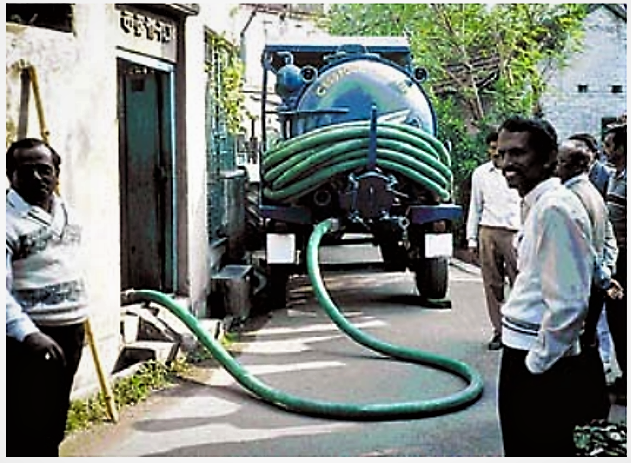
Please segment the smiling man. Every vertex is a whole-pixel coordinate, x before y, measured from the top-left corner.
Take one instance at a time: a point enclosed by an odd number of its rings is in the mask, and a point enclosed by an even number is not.
[[[588,214],[576,195],[561,185],[560,180],[554,176],[557,159],[557,136],[553,127],[544,120],[511,117],[500,126],[497,149],[503,160],[503,173],[510,187],[516,189],[522,199],[523,229],[517,236],[518,275],[510,295],[502,310],[502,338],[504,346],[500,369],[498,389],[498,408],[505,456],[574,456],[573,429],[581,413],[581,406],[573,392],[575,382],[584,380],[579,364],[580,334],[587,312],[595,255],[592,245],[592,231]]]

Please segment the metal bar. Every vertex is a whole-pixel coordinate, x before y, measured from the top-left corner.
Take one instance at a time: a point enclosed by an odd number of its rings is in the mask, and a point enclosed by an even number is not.
[[[433,222],[439,220],[455,220],[461,217],[462,213],[462,207],[454,204],[440,204],[442,205],[430,206],[424,206],[418,205],[409,207],[408,213],[411,223],[418,224]]]
[[[375,170],[377,157],[377,108],[375,104],[372,105],[371,114],[370,127],[369,138],[368,157],[367,166],[368,170],[373,171]]]

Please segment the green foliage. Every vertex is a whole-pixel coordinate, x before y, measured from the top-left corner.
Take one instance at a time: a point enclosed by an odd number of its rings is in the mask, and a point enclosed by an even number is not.
[[[238,54],[238,50],[228,41],[224,37],[217,35],[211,35],[207,38],[209,51],[206,61],[206,71],[208,75],[210,86],[211,103],[214,107],[217,116],[225,123],[228,134],[239,134],[242,130],[242,124],[245,112],[245,97],[242,90],[243,78],[245,67]]]
[[[227,56],[226,65],[224,68],[223,85],[223,90],[220,101],[226,113],[227,119],[227,127],[230,134],[239,134],[242,130],[242,125],[245,109],[245,98],[242,89],[242,78],[244,71],[244,66],[241,60],[233,54]]]
[[[136,373],[128,377],[116,381],[112,388],[115,402],[118,409],[144,401],[151,392],[165,388],[176,382],[177,376],[187,370],[186,364],[180,361],[173,362],[168,366],[161,362],[151,361],[143,364]],[[109,421],[105,397],[102,391],[96,395],[83,400],[72,400],[69,411],[66,428],[67,433],[87,428],[92,425]]]
[[[455,179],[460,179],[454,182],[454,195],[457,199],[460,196],[462,184],[461,180],[466,178],[474,168],[486,160],[485,132],[479,132],[474,135],[467,133],[465,122],[461,114],[454,107],[454,102],[450,100],[437,100],[435,107],[436,112],[443,115],[440,121],[438,136],[441,140],[448,141],[452,148],[452,173]],[[454,159],[458,159],[456,163]]]

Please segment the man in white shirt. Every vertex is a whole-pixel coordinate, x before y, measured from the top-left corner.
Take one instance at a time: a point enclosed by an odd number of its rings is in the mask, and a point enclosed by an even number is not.
[[[590,159],[588,168],[588,178],[604,199],[606,197],[609,180],[613,173],[613,168],[601,160],[601,156],[599,152],[598,142],[594,136],[588,133],[576,133],[568,137],[568,141],[580,142],[590,155]],[[613,349],[611,336],[605,311],[601,310],[595,311],[592,306],[604,306],[605,302],[605,292],[601,290],[597,289],[592,291],[590,302],[590,311],[586,325],[586,331],[590,331],[594,321],[591,314],[595,312],[601,313],[596,321],[597,342],[604,369],[606,373],[611,372],[611,358],[613,354]],[[613,263],[615,267],[615,258]]]
[[[596,262],[596,253],[592,244],[592,229],[589,217],[578,196],[563,186],[558,178],[554,177],[557,159],[557,136],[553,127],[544,120],[513,117],[506,120],[499,129],[498,150],[504,162],[503,172],[510,187],[515,188],[523,199],[523,226],[517,237],[518,275],[508,299],[502,308],[502,340],[504,347],[501,361],[498,388],[498,408],[505,456],[575,456],[576,450],[573,439],[573,429],[583,414],[580,394],[574,386],[586,382],[586,373],[580,366],[580,334],[586,317],[591,283]]]
[[[579,197],[589,216],[592,229],[592,243],[596,253],[596,265],[591,289],[588,312],[581,338],[581,355],[583,359],[583,369],[590,371],[588,382],[581,385],[584,390],[584,401],[587,405],[584,421],[588,423],[594,419],[608,419],[610,405],[604,370],[598,351],[597,324],[601,314],[605,298],[620,298],[624,292],[621,285],[612,276],[618,254],[618,249],[612,226],[609,220],[607,206],[599,191],[588,176],[591,161],[591,152],[579,141],[571,139],[560,144],[557,162],[557,174],[565,186]]]
[[[501,318],[500,309],[505,297],[505,279],[506,275],[512,288],[516,275],[516,253],[513,243],[515,234],[521,226],[520,209],[520,199],[516,190],[509,188],[501,170],[501,158],[497,151],[498,132],[494,129],[486,138],[490,160],[476,168],[472,175],[470,204],[466,227],[466,236],[471,254],[478,251],[488,312],[493,330],[493,336],[488,346],[491,351],[501,349]]]

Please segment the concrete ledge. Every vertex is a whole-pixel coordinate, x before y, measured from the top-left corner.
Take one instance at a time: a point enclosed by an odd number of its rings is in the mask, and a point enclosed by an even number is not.
[[[143,340],[127,345],[123,350],[119,359],[120,368],[115,368],[115,371],[124,369],[134,364],[153,360],[164,363],[171,362],[176,359],[180,350],[180,344],[175,342],[155,341],[151,341]]]
[[[129,345],[138,345],[140,341],[160,341],[176,343],[180,349],[185,352],[189,352],[194,350],[199,347],[200,342],[185,323],[167,309],[163,307],[153,304],[149,304],[149,306],[135,308],[133,311],[138,314],[140,318],[145,320],[146,324],[150,323],[154,327],[148,334],[153,334],[157,336],[147,336],[147,329],[144,336],[139,334],[137,341]],[[213,339],[220,340],[225,336],[225,324],[223,320],[212,318],[198,318],[198,321],[201,326]],[[187,298],[176,300],[181,306],[186,307]]]
[[[173,340],[135,340],[131,342],[122,342],[119,357],[111,372],[106,372],[110,384],[134,374],[148,361],[153,360],[164,362],[175,359],[197,349],[202,345],[184,323],[166,309],[153,305],[149,307],[134,307],[134,313],[149,313],[167,327],[169,332],[173,333]],[[225,335],[225,323],[223,319],[199,319],[200,325],[212,338],[221,342]],[[90,385],[72,390],[71,400],[85,399],[95,395],[101,391],[99,383],[95,381]],[[131,306],[121,308],[122,313]],[[129,356],[126,360],[124,356]]]

